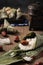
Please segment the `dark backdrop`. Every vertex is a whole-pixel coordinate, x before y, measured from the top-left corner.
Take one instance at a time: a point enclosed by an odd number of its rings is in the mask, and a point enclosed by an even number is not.
[[[22,10],[26,11],[27,10],[27,6],[32,3],[36,2],[40,2],[42,6],[43,4],[43,0],[0,0],[0,9],[4,7],[5,5],[7,7],[8,6],[16,8],[21,7]]]

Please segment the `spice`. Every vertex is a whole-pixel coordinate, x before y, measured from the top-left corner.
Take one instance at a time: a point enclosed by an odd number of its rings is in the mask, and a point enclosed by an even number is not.
[[[19,42],[19,36],[15,36],[15,40],[13,41],[18,42]]]
[[[22,40],[21,43],[23,45],[28,45],[28,42],[26,40]]]

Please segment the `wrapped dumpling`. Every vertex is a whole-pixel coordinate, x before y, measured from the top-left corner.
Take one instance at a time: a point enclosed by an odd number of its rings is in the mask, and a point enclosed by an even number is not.
[[[6,44],[10,44],[11,42],[9,38],[3,38],[5,39],[0,38],[0,45],[2,46]]]
[[[17,15],[16,19],[19,19],[22,15],[21,9],[19,7],[17,10]]]
[[[43,36],[40,35],[33,32],[32,32],[28,34],[27,33],[26,38],[25,36],[23,40],[25,40],[25,42],[24,41],[20,43],[19,44],[19,48],[22,50],[31,50],[36,48],[42,45],[43,45]],[[27,41],[29,43],[26,44]]]

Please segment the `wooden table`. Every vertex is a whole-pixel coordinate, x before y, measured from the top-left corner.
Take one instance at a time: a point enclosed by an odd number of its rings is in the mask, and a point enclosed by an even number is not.
[[[18,33],[20,40],[22,40],[24,36],[30,32],[32,31],[29,31],[29,26],[17,26],[13,28],[17,30],[21,33],[19,35]],[[10,39],[12,44],[11,45],[7,45],[3,46],[3,48],[6,52],[7,51],[15,47],[18,43],[15,43],[14,41],[15,35],[8,35]],[[20,62],[14,64],[16,65],[34,65],[35,62],[39,62],[39,61],[43,62],[43,58],[40,54],[41,57],[35,60],[33,60],[35,61],[30,63],[28,62]],[[43,31],[33,31],[36,33],[43,34]],[[0,52],[0,54],[3,54],[5,52]],[[3,37],[1,35],[0,33],[0,37]],[[13,65],[13,64],[12,63],[12,65]]]

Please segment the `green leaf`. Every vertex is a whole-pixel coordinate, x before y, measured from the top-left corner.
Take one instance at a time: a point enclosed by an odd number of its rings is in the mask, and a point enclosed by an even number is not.
[[[29,57],[37,55],[42,51],[43,51],[43,46],[41,47],[40,47],[30,51],[25,51],[18,49],[14,49],[10,50],[1,56],[0,57],[0,65],[5,65],[17,62],[22,61],[24,59],[22,58],[24,55],[31,56]],[[11,56],[11,52],[12,54],[14,51],[14,56]]]
[[[42,50],[43,52],[43,46],[38,48],[37,48],[33,50],[26,52],[26,55],[29,56],[37,56]]]
[[[4,58],[0,58],[0,63],[1,65],[5,65],[17,62],[24,60],[23,59],[19,57],[12,57],[14,58],[7,56],[2,57]]]

